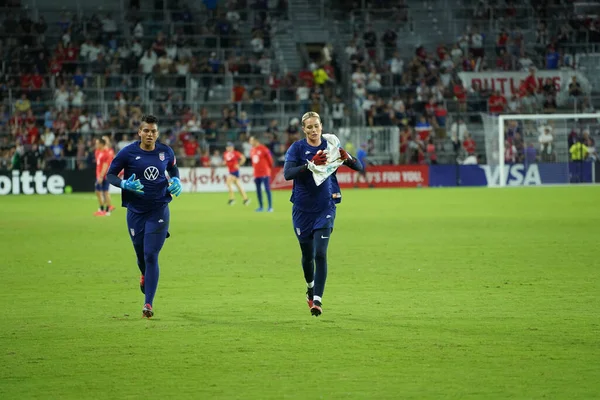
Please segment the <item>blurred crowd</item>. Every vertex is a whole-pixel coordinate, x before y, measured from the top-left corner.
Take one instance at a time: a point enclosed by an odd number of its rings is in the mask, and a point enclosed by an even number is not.
[[[438,151],[449,150],[462,159],[482,152],[481,142],[476,144],[468,129],[468,120],[480,121],[479,117],[466,117],[480,112],[492,114],[513,113],[553,113],[563,107],[570,112],[595,112],[590,97],[589,88],[582,85],[574,74],[564,88],[558,88],[552,79],[538,80],[537,70],[576,70],[575,54],[578,44],[599,43],[600,18],[576,14],[571,1],[531,0],[534,16],[538,23],[535,32],[535,43],[529,43],[517,20],[519,6],[512,0],[501,1],[481,0],[473,3],[473,7],[464,9],[468,23],[463,34],[453,40],[440,42],[436,47],[417,46],[413,54],[403,54],[398,50],[399,28],[380,30],[367,17],[364,30],[354,30],[353,37],[345,48],[345,56],[352,68],[353,107],[367,126],[398,126],[401,130],[402,157],[409,162],[438,162]],[[506,94],[488,87],[466,88],[458,74],[462,72],[482,72],[487,71],[525,71],[529,75],[521,81],[515,94]],[[454,114],[463,114],[461,120],[450,122],[448,103],[455,105]],[[425,7],[436,7],[436,1],[424,2]],[[564,93],[564,98],[558,99],[559,91]]]
[[[264,112],[270,104],[292,104],[287,109],[298,115],[311,110],[328,116],[335,130],[354,122],[368,126],[398,126],[400,130],[400,149],[404,163],[438,163],[438,153],[451,153],[453,159],[479,156],[483,145],[468,131],[469,115],[476,113],[552,113],[559,109],[556,86],[550,80],[540,84],[536,74],[538,69],[576,68],[571,45],[597,41],[599,19],[579,18],[567,2],[531,0],[538,24],[535,43],[529,43],[516,21],[519,9],[513,1],[476,1],[467,17],[472,22],[461,36],[433,47],[417,46],[413,53],[402,53],[398,44],[410,20],[405,0],[371,0],[337,4],[345,10],[360,10],[364,4],[368,11],[364,30],[357,30],[340,53],[329,43],[300,71],[282,71],[272,45],[272,37],[287,18],[287,1],[203,0],[205,12],[198,14],[179,1],[169,2],[172,29],[164,30],[162,1],[151,15],[144,14],[139,1],[132,0],[123,27],[112,14],[100,12],[84,17],[64,11],[58,21],[49,25],[42,14],[34,22],[29,11],[22,9],[9,10],[3,17],[0,50],[5,65],[0,81],[0,168],[16,168],[13,160],[20,159],[19,167],[86,168],[92,164],[93,137],[106,134],[117,149],[134,139],[137,126],[149,100],[155,105],[151,111],[160,116],[162,137],[190,165],[213,165],[228,140],[248,153],[247,137],[257,135],[269,146],[276,160],[281,163],[287,147],[301,136],[297,118],[286,121],[271,118]],[[467,90],[458,77],[459,71],[524,71],[529,74],[512,97],[483,87]],[[574,77],[568,86],[568,105],[577,111],[594,112],[588,90]],[[382,31],[368,20],[369,14],[389,13],[400,26]],[[224,79],[231,79],[231,93],[224,94],[227,104],[216,110],[203,103],[218,97],[225,85]],[[497,29],[487,32],[491,14],[496,16]],[[346,83],[342,70],[347,64],[351,70]],[[199,100],[200,108],[191,108],[189,98]]]

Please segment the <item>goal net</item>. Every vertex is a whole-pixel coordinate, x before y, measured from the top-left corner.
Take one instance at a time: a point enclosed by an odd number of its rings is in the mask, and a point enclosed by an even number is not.
[[[557,184],[595,183],[595,164],[597,157],[594,143],[600,139],[600,113],[598,114],[539,114],[505,115],[497,116],[482,114],[485,134],[485,149],[487,162],[486,173],[488,186],[498,187]]]

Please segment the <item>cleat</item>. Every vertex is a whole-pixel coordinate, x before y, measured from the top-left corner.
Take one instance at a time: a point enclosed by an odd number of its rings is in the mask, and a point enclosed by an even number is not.
[[[148,319],[152,317],[153,317],[154,313],[150,304],[145,304],[144,308],[143,309],[143,317],[148,318]]]
[[[106,212],[105,211],[105,216],[110,216],[111,215],[110,211]]]
[[[228,206],[229,204],[230,206],[234,204],[235,202],[235,200],[229,200],[228,202]]]
[[[141,292],[144,294],[145,294],[145,279],[144,275],[141,275],[139,283]]]
[[[314,287],[312,288],[307,288],[306,296],[306,300],[309,308],[312,309],[313,305],[313,297]]]
[[[106,212],[104,211],[97,211],[92,215],[97,216],[106,216]]]
[[[261,207],[258,208],[254,211],[258,212],[262,212],[265,210]]]
[[[250,199],[248,198],[249,199],[245,199],[243,203],[244,206],[246,206],[250,203]]]
[[[111,205],[108,210],[109,213],[115,210],[116,209],[115,207]]]
[[[312,315],[316,317],[320,316],[322,313],[321,303],[317,302],[314,302],[313,305],[310,310]]]
[[[268,208],[267,212],[273,212],[274,211],[273,208]]]

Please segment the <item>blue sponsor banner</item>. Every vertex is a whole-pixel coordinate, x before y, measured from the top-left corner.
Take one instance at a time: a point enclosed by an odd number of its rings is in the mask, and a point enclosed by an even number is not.
[[[528,186],[548,184],[587,183],[593,182],[595,164],[588,162],[571,162],[569,163],[555,163],[533,164],[528,165],[520,164],[504,165],[506,186]],[[429,175],[429,186],[498,186],[500,182],[500,170],[498,166],[480,165],[431,165]]]

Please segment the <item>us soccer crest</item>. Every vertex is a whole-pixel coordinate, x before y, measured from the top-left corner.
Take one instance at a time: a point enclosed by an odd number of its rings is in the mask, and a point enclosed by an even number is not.
[[[164,152],[160,152],[159,155],[159,157],[160,161],[164,161],[165,159],[165,154]]]

